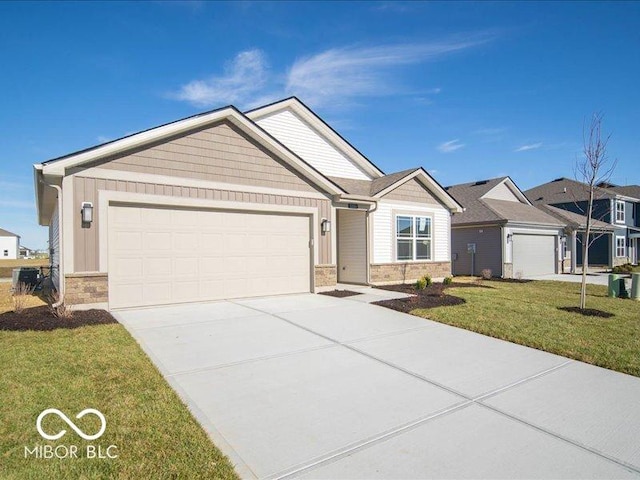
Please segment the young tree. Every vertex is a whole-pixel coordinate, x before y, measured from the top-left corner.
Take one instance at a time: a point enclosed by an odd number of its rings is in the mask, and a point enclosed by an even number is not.
[[[583,158],[576,161],[576,179],[586,184],[588,199],[586,217],[586,230],[584,239],[582,243],[582,277],[580,301],[580,309],[586,309],[586,280],[589,256],[589,246],[594,242],[590,240],[592,225],[593,205],[598,183],[608,183],[616,165],[617,161],[610,162],[607,152],[607,145],[610,138],[610,134],[603,138],[602,131],[603,114],[598,112],[593,114],[589,124],[585,121],[583,128]]]

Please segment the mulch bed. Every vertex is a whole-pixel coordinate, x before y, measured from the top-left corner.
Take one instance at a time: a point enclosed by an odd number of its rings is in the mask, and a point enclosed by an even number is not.
[[[318,294],[330,296],[332,297],[343,298],[362,294],[361,292],[357,292],[346,290],[331,290],[333,291],[321,292]]]
[[[47,306],[40,306],[26,309],[21,313],[7,312],[0,315],[0,330],[11,331],[49,331],[57,329],[72,329],[92,325],[113,324],[117,322],[108,311],[95,309],[74,311],[71,318],[58,318],[52,315]]]
[[[607,312],[595,309],[586,308],[582,309],[578,307],[558,307],[558,309],[563,311],[580,314],[584,316],[587,316],[603,318],[610,318],[616,315]]]
[[[404,293],[411,294],[412,297],[374,302],[374,304],[386,307],[401,312],[408,313],[415,309],[426,309],[444,306],[452,306],[466,303],[465,299],[444,293],[447,288],[491,288],[484,285],[468,283],[453,283],[446,285],[439,283],[435,283],[422,290],[416,290],[414,284],[398,284],[375,287],[382,289]]]

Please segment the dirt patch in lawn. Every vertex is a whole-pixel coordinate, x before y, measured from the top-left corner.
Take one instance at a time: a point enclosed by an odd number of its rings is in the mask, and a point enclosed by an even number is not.
[[[0,330],[11,331],[49,331],[59,329],[72,329],[92,325],[112,324],[117,322],[107,311],[98,309],[74,311],[71,318],[58,318],[52,315],[47,306],[40,306],[26,309],[21,313],[7,312],[0,315]]]
[[[319,292],[319,294],[333,297],[342,298],[363,294],[361,292],[357,292],[346,290],[331,290],[333,291]]]
[[[449,288],[493,288],[484,285],[472,283],[453,283],[446,285],[439,283],[435,283],[422,290],[416,290],[414,284],[401,284],[381,286],[377,288],[411,294],[412,296],[407,298],[378,301],[373,304],[383,306],[395,310],[407,313],[415,309],[426,309],[444,306],[452,306],[466,303],[465,299],[445,293],[445,290]]]
[[[615,316],[614,314],[607,312],[601,310],[588,308],[582,309],[578,307],[556,307],[560,310],[568,312],[582,314],[580,315],[587,316],[605,318],[610,318]]]

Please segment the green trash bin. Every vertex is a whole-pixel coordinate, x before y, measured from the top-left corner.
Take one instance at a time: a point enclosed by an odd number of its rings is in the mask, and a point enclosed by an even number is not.
[[[640,273],[632,273],[632,284],[631,289],[630,298],[637,301],[640,301]]]
[[[614,298],[619,297],[620,293],[620,280],[621,276],[618,274],[609,274],[608,287],[608,296]]]

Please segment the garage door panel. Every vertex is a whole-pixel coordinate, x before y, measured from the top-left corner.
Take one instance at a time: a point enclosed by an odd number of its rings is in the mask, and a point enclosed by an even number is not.
[[[531,235],[517,234],[513,236],[513,269],[514,275],[523,277],[540,275],[553,274],[556,270],[556,237],[548,235]]]
[[[306,292],[310,291],[310,278],[309,217],[285,215],[219,211],[174,210],[162,208],[111,206],[109,210],[109,276],[111,308],[116,308],[232,298],[274,294]]]

